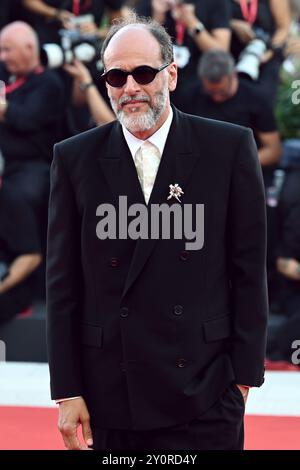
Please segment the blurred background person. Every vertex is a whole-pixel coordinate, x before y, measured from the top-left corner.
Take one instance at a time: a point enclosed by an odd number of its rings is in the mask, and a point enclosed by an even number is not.
[[[121,9],[125,0],[23,0],[24,7],[31,12],[34,27],[39,37],[42,44],[55,42],[60,43],[59,29],[64,28],[71,28],[77,24],[79,29],[82,34],[100,35],[99,27],[106,11],[110,21],[117,17],[121,16]]]
[[[24,22],[14,22],[2,29],[0,36],[0,79],[6,83],[6,101],[0,103],[0,136],[1,148],[5,161],[5,179],[14,189],[30,206],[35,212],[38,222],[47,203],[49,186],[49,169],[51,161],[53,144],[60,138],[59,128],[64,107],[63,87],[58,78],[52,71],[43,68],[40,63],[38,39],[33,29]]]
[[[277,236],[278,240],[276,252],[276,264],[278,276],[277,290],[272,302],[269,329],[269,337],[267,354],[269,359],[268,364],[268,369],[279,369],[283,367],[288,367],[281,362],[283,361],[290,365],[292,354],[292,343],[299,339],[300,325],[300,154],[298,160],[289,163],[284,169],[285,177],[279,197],[279,201],[277,211]]]
[[[68,137],[88,129],[93,126],[88,107],[84,105],[84,94],[77,91],[77,84],[73,82],[72,74],[67,74],[63,66],[67,63],[71,63],[74,56],[84,62],[90,73],[93,81],[100,94],[110,107],[104,83],[100,78],[103,71],[103,66],[100,56],[101,44],[106,34],[108,25],[115,19],[127,14],[124,0],[23,0],[24,5],[32,15],[32,22],[43,46],[42,51],[42,62],[49,68],[53,68],[65,85],[65,97],[68,104],[64,121],[63,136]],[[84,45],[88,50],[84,49]]]
[[[0,153],[0,325],[9,320],[29,307],[33,301],[34,293],[34,284],[32,275],[41,262],[41,252],[33,214],[30,208],[22,198],[17,195],[13,188],[4,184],[2,179],[4,167],[4,160]]]
[[[237,74],[233,57],[227,52],[220,50],[212,50],[203,55],[200,61],[198,71],[199,76],[197,85],[187,89],[183,111],[208,118],[229,122],[251,128],[254,134],[258,149],[258,154],[262,169],[266,193],[273,183],[273,175],[282,154],[282,146],[272,104],[256,85],[249,81],[241,78]],[[268,239],[268,278],[272,278],[275,261],[276,240],[276,220],[273,208],[267,207]]]
[[[212,50],[203,55],[198,68],[198,83],[192,87],[187,88],[182,109],[186,112],[208,118],[229,122],[251,128],[254,133],[258,147],[258,153],[265,179],[265,186],[271,184],[274,169],[280,158],[282,150],[280,137],[277,126],[272,104],[260,91],[255,85],[248,81],[241,79],[236,72],[234,60],[230,54],[221,50]]]
[[[279,217],[277,259],[277,267],[278,271],[282,277],[282,295],[280,299],[280,310],[286,312],[286,315],[290,317],[296,314],[300,315],[300,220],[300,158],[298,165],[291,165],[285,169],[285,179],[280,196],[280,199],[278,207]]]
[[[289,0],[229,0],[231,4],[231,27],[232,31],[231,52],[238,63],[241,55],[255,38],[261,38],[266,44],[266,50],[261,57],[261,63],[259,77],[257,83],[265,95],[274,103],[276,98],[280,66],[283,59],[283,51],[289,32],[291,21],[291,16]]]
[[[75,59],[72,64],[66,64],[64,68],[67,72],[75,78],[73,92],[73,103],[78,106],[87,105],[94,124],[99,125],[113,121],[115,119],[115,115],[97,88],[87,67],[81,62]]]
[[[220,48],[225,50],[229,50],[231,33],[230,32],[230,6],[227,0],[197,0],[186,2],[174,0],[140,0],[136,6],[137,13],[144,16],[150,16],[164,26],[174,40],[174,57],[179,69],[177,90],[172,94],[172,102],[181,109],[181,96],[185,89],[197,80],[197,65],[202,53],[211,49]]]

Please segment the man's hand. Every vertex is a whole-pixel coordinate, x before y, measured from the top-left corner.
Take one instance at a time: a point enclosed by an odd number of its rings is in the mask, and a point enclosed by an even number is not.
[[[83,398],[76,398],[78,399],[62,401],[59,405],[59,414],[58,427],[64,441],[65,445],[68,450],[92,450],[87,447],[93,445],[92,432],[90,426],[90,416]],[[81,443],[78,437],[77,429],[81,423],[82,428],[82,432],[85,443],[85,445]]]
[[[3,101],[0,101],[0,121],[4,121],[5,117],[5,115],[7,108],[7,102]]]
[[[249,392],[249,388],[239,384],[236,384],[236,385],[240,391],[243,397],[245,405],[246,405],[247,400]]]
[[[71,29],[73,28],[72,23],[72,19],[74,18],[74,14],[70,12],[67,10],[56,10],[55,13],[55,18],[60,21],[65,29]]]
[[[83,22],[79,27],[80,33],[86,35],[95,35],[97,36],[99,32],[99,28],[97,26],[95,22]]]
[[[172,11],[172,15],[175,21],[178,21],[184,24],[187,29],[192,29],[199,23],[199,19],[197,19],[195,12],[195,5],[191,4],[180,4],[175,7],[174,7]]]
[[[277,269],[281,274],[290,279],[296,281],[300,281],[300,264],[296,259],[290,258],[286,258],[279,257],[276,261]]]
[[[74,59],[73,63],[71,64],[67,64],[64,66],[64,70],[65,70],[71,75],[78,80],[80,84],[84,84],[88,83],[92,81],[92,78],[90,73],[87,67],[81,62],[77,59]]]
[[[238,37],[239,37],[240,41],[246,44],[248,43],[255,38],[255,34],[250,24],[247,22],[243,20],[232,20],[231,23],[231,27]]]
[[[287,40],[287,44],[284,51],[286,56],[290,55],[294,55],[300,58],[300,38],[298,37],[292,37]]]
[[[267,50],[263,55],[260,61],[261,64],[264,64],[270,60],[274,57],[274,52],[271,50]]]

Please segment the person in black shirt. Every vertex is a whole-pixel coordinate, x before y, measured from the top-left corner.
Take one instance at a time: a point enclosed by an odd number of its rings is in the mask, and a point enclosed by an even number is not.
[[[30,207],[17,195],[13,189],[2,183],[3,160],[0,154],[0,325],[9,320],[22,311],[30,306],[33,298],[33,291],[32,274],[40,264],[41,260],[40,248],[37,234],[35,228],[34,218]]]
[[[292,345],[294,341],[300,339],[299,333],[300,329],[300,157],[298,160],[290,163],[284,167],[285,177],[283,185],[280,193],[277,211],[277,220],[278,240],[276,248],[276,264],[278,275],[273,301],[271,305],[271,310],[280,314],[281,322],[277,327],[270,325],[268,347],[268,357],[275,361],[274,365],[276,366],[276,361],[286,361],[291,362],[293,350]]]
[[[2,27],[9,23],[11,15],[12,0],[2,0],[0,3],[0,29],[1,31]]]
[[[266,98],[257,87],[248,81],[240,80],[235,70],[234,60],[231,55],[223,51],[209,51],[202,57],[199,67],[199,74],[201,82],[195,87],[187,91],[186,103],[183,109],[186,112],[208,118],[229,122],[251,128],[253,130],[258,148],[258,154],[262,169],[265,187],[270,187],[273,180],[273,174],[282,151],[280,138],[276,123],[272,106]],[[273,230],[274,224],[274,214],[271,208],[267,207],[268,231],[268,271],[269,277],[271,272],[271,261],[274,257],[274,250],[276,235]]]
[[[262,31],[270,37],[273,50],[268,50],[262,60],[259,79],[257,83],[262,91],[274,103],[276,96],[280,66],[283,58],[282,49],[287,39],[291,22],[291,18],[288,0],[229,0],[231,5],[231,14],[232,18],[231,23],[232,32],[231,51],[236,61],[238,61],[240,54],[249,42],[255,38],[257,31]]]
[[[0,37],[0,44],[1,48],[0,57],[2,61],[0,68],[0,77],[6,84],[7,101],[0,104],[0,145],[6,162],[5,177],[7,184],[11,184],[34,209],[39,211],[41,206],[48,197],[49,175],[52,148],[59,135],[59,129],[64,107],[63,86],[54,72],[44,69],[40,66],[37,39],[33,30],[26,23],[16,22],[5,27],[2,31]]]
[[[277,268],[282,277],[282,282],[281,311],[285,313],[287,317],[291,317],[297,314],[300,319],[300,159],[297,165],[289,165],[285,170],[285,179],[280,196],[278,207],[279,231],[277,254]]]
[[[59,43],[60,41],[59,31],[62,27],[69,28],[71,27],[72,18],[77,16],[89,14],[93,15],[93,20],[82,26],[82,33],[98,34],[98,29],[106,8],[110,11],[112,19],[116,16],[120,16],[120,10],[124,3],[124,0],[23,0],[24,6],[31,12],[35,28],[42,44],[54,42]]]
[[[30,14],[24,8],[22,4],[22,0],[0,0],[0,30],[12,21],[21,20],[28,22],[30,21]]]
[[[220,50],[215,50],[205,54],[200,61],[199,72],[200,79],[198,84],[187,90],[182,108],[185,112],[205,117],[229,122],[251,128],[254,132],[257,141],[259,157],[267,184],[273,172],[274,165],[278,162],[281,154],[281,144],[272,106],[254,85],[245,80],[240,80],[236,72],[233,59],[230,54]]]
[[[197,81],[197,66],[202,53],[212,49],[221,48],[225,50],[229,50],[230,40],[230,10],[228,2],[223,0],[197,0],[191,1],[185,4],[179,4],[174,0],[141,0],[136,8],[138,14],[145,16],[151,16],[161,24],[163,24],[173,39],[175,60],[179,69],[177,89],[172,95],[172,101],[177,107],[181,108],[181,97],[188,84],[189,87]]]

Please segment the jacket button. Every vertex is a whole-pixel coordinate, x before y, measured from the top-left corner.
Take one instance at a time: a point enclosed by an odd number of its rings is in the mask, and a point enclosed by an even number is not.
[[[119,265],[119,259],[114,257],[110,259],[110,266],[113,267],[118,267]]]
[[[126,307],[122,307],[120,312],[120,316],[123,318],[124,318],[128,317],[129,313],[129,309]]]
[[[180,258],[182,261],[186,261],[187,260],[189,255],[188,251],[184,250],[180,253]]]
[[[179,305],[175,305],[174,309],[173,311],[176,316],[178,316],[182,315],[183,311],[183,306]]]
[[[182,368],[186,367],[187,361],[184,359],[178,359],[176,364],[178,368]]]

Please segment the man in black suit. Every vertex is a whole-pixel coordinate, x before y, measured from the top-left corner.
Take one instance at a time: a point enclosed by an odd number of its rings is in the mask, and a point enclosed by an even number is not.
[[[265,269],[265,207],[262,177],[252,133],[249,129],[183,114],[170,106],[169,92],[176,88],[177,70],[173,58],[171,39],[161,26],[135,18],[112,27],[102,48],[108,93],[118,120],[65,141],[56,146],[52,170],[52,185],[50,203],[47,287],[48,295],[48,337],[52,398],[59,402],[59,428],[68,449],[83,449],[91,445],[97,449],[199,449],[242,449],[244,406],[249,387],[263,384],[267,303]],[[191,214],[204,207],[204,226],[197,225],[194,246],[186,230],[184,236],[163,237],[145,236],[145,217],[133,217],[147,206],[149,213],[158,206],[174,212],[174,231],[178,229],[178,212],[185,210],[184,226],[191,221]],[[128,234],[124,228],[124,196],[128,209]],[[76,431],[81,423],[85,444],[80,443]]]

